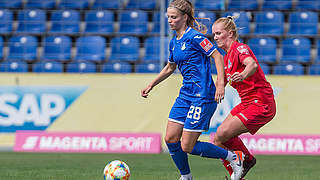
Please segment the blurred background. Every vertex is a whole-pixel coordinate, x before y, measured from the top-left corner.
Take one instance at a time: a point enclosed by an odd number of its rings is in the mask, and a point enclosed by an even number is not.
[[[140,98],[140,91],[151,81],[167,62],[168,54],[168,44],[174,33],[169,30],[167,20],[166,9],[170,1],[162,0],[0,0],[0,137],[0,149],[11,151],[17,143],[16,132],[35,131],[43,133],[128,133],[136,134],[155,133],[160,137],[164,137],[168,114],[181,86],[181,75],[177,72],[155,88],[147,99]],[[320,0],[191,0],[195,7],[195,15],[208,29],[207,37],[212,40],[211,25],[216,19],[229,15],[240,15],[236,21],[240,35],[240,41],[249,45],[255,54],[267,78],[272,84],[276,97],[278,111],[274,120],[260,130],[260,135],[276,135],[278,145],[270,144],[266,141],[260,142],[265,146],[271,146],[271,151],[280,147],[288,147],[284,152],[289,151],[289,144],[281,139],[282,135],[288,137],[295,135],[311,138],[312,143],[301,140],[304,150],[311,146],[309,153],[320,153],[319,119],[317,114],[320,88],[320,52],[319,25]],[[230,111],[240,101],[237,94],[232,88],[226,87],[226,99],[219,106],[212,119],[210,130],[201,137],[207,141]],[[19,145],[31,145],[37,140],[27,139]],[[61,138],[59,142],[66,144],[76,141],[70,139],[66,142]],[[215,65],[212,63],[212,75],[216,74]],[[252,147],[258,146],[260,141],[256,140]],[[304,152],[298,146],[296,153]],[[162,151],[167,150],[162,145]]]

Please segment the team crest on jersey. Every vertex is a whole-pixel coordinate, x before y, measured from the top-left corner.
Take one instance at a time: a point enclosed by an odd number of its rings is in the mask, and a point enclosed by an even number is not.
[[[249,54],[249,52],[247,48],[243,45],[242,45],[238,47],[237,46],[237,50],[241,53]]]
[[[200,44],[203,49],[207,52],[213,47],[213,45],[206,37]]]

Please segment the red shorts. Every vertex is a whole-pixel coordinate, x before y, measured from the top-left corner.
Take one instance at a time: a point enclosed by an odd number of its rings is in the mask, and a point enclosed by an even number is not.
[[[249,104],[247,103],[245,104],[241,103],[232,109],[231,114],[231,115],[236,116],[240,119],[247,128],[252,135],[256,133],[259,129],[273,119],[276,113],[276,105],[274,100],[273,102],[266,104],[264,104],[260,102],[254,102]]]

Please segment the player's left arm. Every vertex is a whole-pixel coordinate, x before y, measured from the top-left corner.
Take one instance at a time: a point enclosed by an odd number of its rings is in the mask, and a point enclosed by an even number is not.
[[[231,77],[232,81],[237,82],[238,82],[242,81],[255,73],[258,67],[258,65],[253,58],[249,56],[250,57],[247,57],[241,62],[245,65],[245,69],[241,72],[235,72]]]
[[[217,71],[217,79],[215,83],[216,86],[215,101],[219,103],[224,99],[225,88],[224,90],[225,84],[224,67],[224,62],[223,57],[219,52],[218,50],[215,50],[211,55],[212,58],[214,58],[215,64]]]

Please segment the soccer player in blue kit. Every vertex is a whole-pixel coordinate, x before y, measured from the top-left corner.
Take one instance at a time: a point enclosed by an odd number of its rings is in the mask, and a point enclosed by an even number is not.
[[[223,57],[217,50],[214,44],[201,33],[194,29],[195,22],[193,4],[187,0],[173,0],[170,4],[167,10],[168,22],[172,30],[176,30],[176,34],[172,39],[169,46],[170,56],[167,64],[163,69],[149,85],[141,91],[141,96],[146,98],[151,90],[158,84],[170,76],[175,70],[177,66],[183,77],[183,83],[178,96],[170,112],[167,126],[165,140],[170,154],[177,168],[179,169],[181,176],[179,180],[193,180],[189,166],[187,153],[204,157],[224,159],[229,161],[234,173],[234,179],[240,179],[242,172],[243,153],[239,151],[232,152],[219,147],[211,143],[198,141],[198,139],[201,133],[208,130],[211,117],[215,111],[218,103],[224,98],[224,69]],[[212,79],[210,62],[210,56],[214,58],[217,71],[217,76],[216,87]]]

